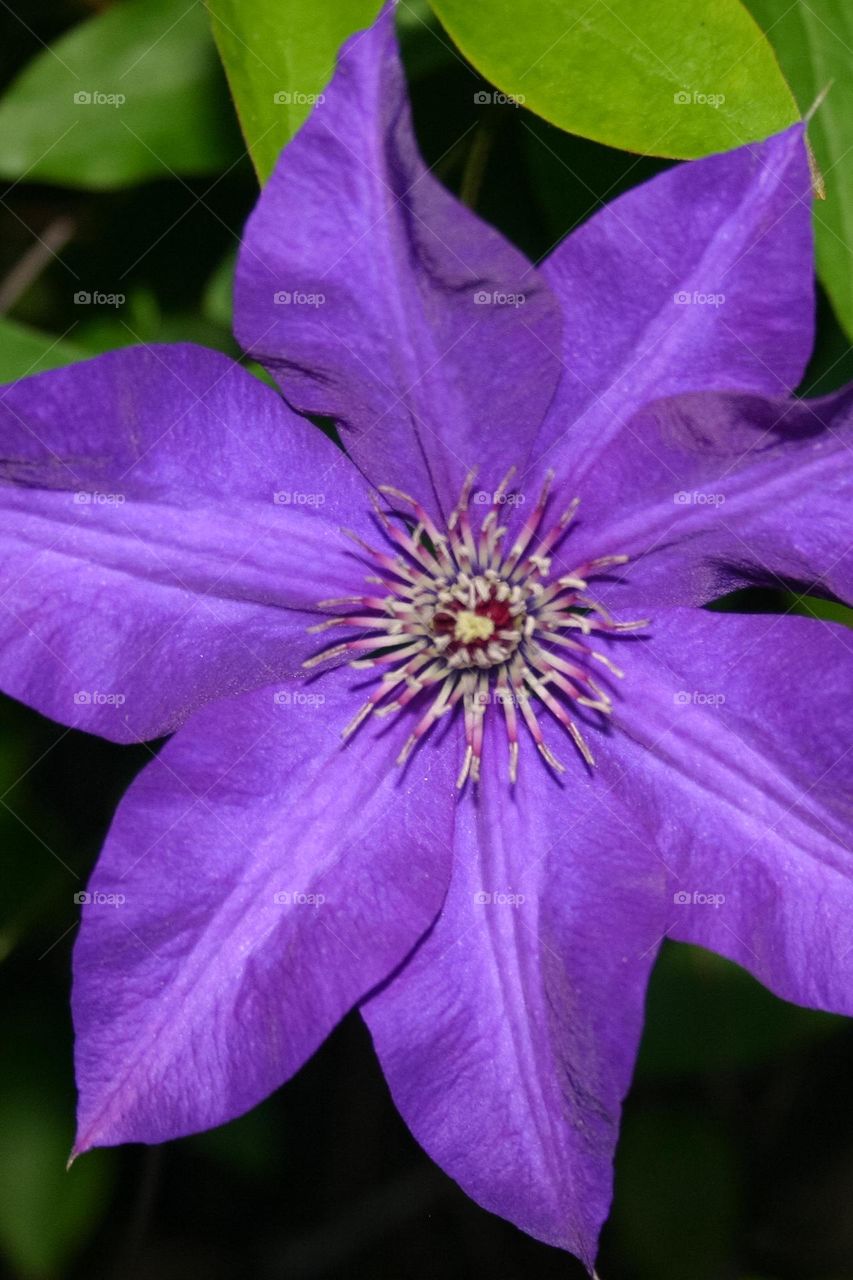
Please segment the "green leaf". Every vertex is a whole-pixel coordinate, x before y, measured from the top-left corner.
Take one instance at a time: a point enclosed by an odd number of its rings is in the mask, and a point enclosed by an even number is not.
[[[853,338],[853,173],[847,156],[853,146],[853,11],[848,0],[823,0],[811,5],[798,0],[780,6],[777,0],[747,0],[749,7],[771,41],[803,112],[808,112],[825,89],[830,90],[809,125],[809,138],[824,180],[826,199],[815,201],[815,222],[818,271],[848,336]]]
[[[174,0],[125,0],[78,25],[31,61],[0,101],[0,177],[54,182],[75,187],[104,189],[171,174],[195,175],[218,171],[239,156],[239,141],[233,129],[218,64],[202,5],[175,6]]]
[[[849,628],[853,628],[853,609],[840,603],[806,595],[799,596],[791,593],[786,593],[785,601],[787,609],[793,613],[841,623]]]
[[[63,339],[49,335],[14,321],[0,317],[0,382],[8,382],[48,369],[59,367],[83,358],[88,354],[85,350]]]
[[[784,129],[799,117],[770,45],[739,0],[564,0],[431,0],[433,7],[460,49],[483,75],[504,93],[564,129],[622,149],[670,157],[689,158],[726,150]]]
[[[245,138],[260,180],[269,176],[281,150],[306,119],[314,102],[332,77],[339,47],[352,32],[371,25],[381,6],[380,0],[292,0],[283,6],[280,0],[208,0],[213,30],[230,85]]]

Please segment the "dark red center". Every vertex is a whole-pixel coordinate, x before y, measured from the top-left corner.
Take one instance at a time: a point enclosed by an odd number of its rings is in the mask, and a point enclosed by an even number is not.
[[[507,602],[492,597],[487,600],[478,602],[473,610],[469,610],[460,605],[455,608],[444,608],[433,615],[432,626],[434,633],[441,635],[454,634],[460,613],[472,612],[481,617],[486,617],[492,622],[495,632],[507,629],[512,626],[513,618]],[[473,639],[464,646],[469,650],[483,649],[492,641],[493,637]],[[449,651],[453,653],[462,646],[460,641],[454,640],[449,647]]]

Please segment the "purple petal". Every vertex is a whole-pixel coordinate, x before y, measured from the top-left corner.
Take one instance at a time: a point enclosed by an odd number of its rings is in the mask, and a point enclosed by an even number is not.
[[[4,690],[59,721],[119,740],[153,738],[173,729],[204,702],[292,674],[317,643],[305,633],[315,601],[347,591],[363,574],[337,527],[343,522],[367,533],[369,502],[355,467],[319,431],[290,412],[277,395],[225,357],[190,346],[127,349],[13,384],[0,392],[0,681]]]
[[[849,390],[815,401],[765,400],[757,397],[702,394],[659,402],[643,410],[602,454],[596,469],[579,487],[582,498],[577,529],[565,547],[579,562],[600,554],[626,554],[632,557],[618,584],[602,594],[613,607],[648,610],[663,605],[705,602],[746,584],[788,587],[853,600],[853,553],[849,516],[853,503],[853,394]]]
[[[339,734],[362,698],[350,688],[353,673],[337,671],[314,683],[264,689],[207,707],[177,734],[135,782],[121,805],[91,883],[75,954],[74,1016],[80,1105],[77,1150],[135,1140],[154,1142],[219,1124],[255,1105],[300,1066],[352,1004],[396,966],[433,920],[446,891],[450,856],[454,759],[446,744],[428,743],[405,773],[393,765],[408,723],[378,735],[366,728],[345,748]]]
[[[592,780],[573,762],[563,786],[555,781],[527,740],[523,742],[518,784],[512,791],[506,778],[506,742],[494,716],[487,716],[483,782],[476,798],[468,794],[459,808],[451,890],[438,922],[397,976],[362,1007],[398,1108],[425,1150],[478,1202],[538,1238],[571,1250],[592,1265],[599,1228],[608,1210],[621,1102],[629,1083],[641,1028],[646,980],[665,926],[664,870],[649,846],[650,836],[636,798],[611,794],[620,771],[607,763]]]
[[[551,397],[558,377],[559,316],[557,305],[526,259],[441,187],[418,156],[390,6],[371,29],[352,38],[342,53],[338,72],[306,125],[286,149],[247,226],[237,271],[235,326],[240,343],[273,371],[291,403],[303,410],[330,415],[341,422],[347,445],[357,463],[377,483],[395,484],[448,512],[454,505],[464,473],[475,464],[502,474],[511,461],[522,462]],[[514,456],[506,461],[506,439],[513,440]]]
[[[853,1013],[853,855],[849,845],[853,803],[853,753],[850,734],[853,679],[853,634],[842,626],[809,618],[712,614],[697,610],[672,610],[654,618],[652,639],[626,667],[625,697],[615,719],[638,746],[625,783],[657,815],[657,849],[671,871],[667,926],[672,937],[706,946],[742,964],[779,996],[799,1003],[843,1013]]]
[[[811,349],[814,317],[810,174],[801,125],[766,141],[675,167],[609,204],[560,245],[543,266],[543,273],[562,303],[565,320],[563,342],[564,376],[536,450],[561,470],[571,468],[576,479],[589,471],[601,452],[642,405],[658,397],[703,390],[743,390],[779,395],[798,385]]]

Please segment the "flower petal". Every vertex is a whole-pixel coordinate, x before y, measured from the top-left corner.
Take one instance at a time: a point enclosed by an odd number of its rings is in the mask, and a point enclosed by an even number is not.
[[[393,26],[393,6],[388,6],[372,28],[353,37],[343,50],[336,75],[305,126],[285,150],[248,223],[238,264],[235,300],[235,329],[241,344],[271,370],[296,408],[337,418],[352,456],[375,483],[395,484],[449,513],[468,468],[507,469],[506,441],[513,441],[514,462],[523,460],[552,395],[559,372],[559,315],[556,302],[525,257],[450,195],[429,173],[418,153]]]
[[[542,272],[560,299],[564,314],[563,356],[565,372],[537,447],[537,455],[581,478],[642,404],[659,397],[700,390],[743,390],[779,395],[799,383],[811,350],[814,314],[810,174],[801,124],[765,142],[677,166],[612,202],[566,239],[545,262]]]
[[[483,779],[477,797],[467,795],[459,809],[451,888],[438,922],[396,976],[362,1006],[395,1101],[419,1143],[474,1199],[536,1237],[574,1252],[592,1266],[599,1229],[609,1206],[621,1101],[628,1087],[640,1034],[647,977],[666,925],[664,868],[654,855],[643,814],[634,797],[615,797],[610,788],[619,771],[612,762],[591,778],[572,760],[563,786],[554,779],[528,741],[523,741],[518,784],[511,790],[506,775],[506,742],[494,715],[487,719]]]
[[[341,521],[367,532],[369,505],[362,480],[348,459],[318,430],[289,411],[278,395],[222,355],[185,345],[126,349],[10,385],[0,393],[0,677],[3,690],[58,720],[120,741],[164,735],[204,702],[292,674],[316,644],[304,632],[317,599],[339,595],[364,575],[338,528]]]
[[[175,736],[135,782],[120,807],[90,885],[74,962],[77,1078],[80,1092],[77,1150],[127,1141],[155,1142],[222,1123],[255,1105],[300,1066],[352,1004],[395,967],[433,920],[446,891],[452,837],[454,753],[429,742],[404,772],[392,764],[409,724],[396,724],[380,735],[365,726],[357,741],[344,748],[339,733],[361,699],[347,670],[308,684],[263,689],[207,707]]]
[[[778,995],[798,1003],[853,1014],[853,852],[849,846],[853,808],[853,746],[851,742],[851,690],[853,686],[853,634],[844,627],[810,618],[714,614],[696,610],[671,610],[654,618],[652,639],[626,664],[626,695],[614,718],[638,745],[624,783],[625,789],[642,795],[647,812],[657,813],[657,849],[670,870],[669,934],[675,938],[704,945],[740,963]]]
[[[595,473],[579,486],[581,497],[578,527],[562,553],[581,562],[596,555],[618,553],[632,557],[619,583],[602,594],[615,609],[640,607],[645,613],[663,605],[706,602],[743,585],[782,586],[853,601],[853,551],[849,514],[853,504],[853,393],[846,391],[815,401],[769,400],[752,396],[698,394],[655,403],[640,412],[601,456]]]

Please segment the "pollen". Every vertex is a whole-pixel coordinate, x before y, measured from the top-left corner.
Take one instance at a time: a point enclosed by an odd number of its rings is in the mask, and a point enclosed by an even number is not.
[[[489,640],[495,630],[495,623],[486,615],[464,610],[457,615],[454,630],[454,638],[464,645],[468,645],[474,642]]]
[[[560,726],[589,767],[596,763],[581,727],[584,720],[606,718],[612,711],[612,683],[624,674],[594,643],[600,638],[610,639],[646,626],[646,621],[618,621],[589,593],[589,581],[628,561],[625,555],[611,554],[589,559],[566,572],[561,546],[579,505],[575,498],[550,527],[544,524],[553,477],[549,472],[534,506],[509,538],[509,527],[500,523],[507,509],[515,510],[521,503],[506,501],[514,468],[504,477],[476,530],[468,507],[475,473],[470,471],[445,529],[440,527],[416,499],[383,485],[373,505],[384,536],[392,550],[374,547],[350,533],[371,569],[366,593],[318,603],[333,615],[310,630],[319,632],[340,626],[358,634],[315,655],[303,665],[309,668],[350,653],[352,667],[377,673],[375,688],[342,734],[349,739],[370,716],[397,715],[412,707],[412,729],[397,761],[402,765],[439,720],[461,710],[467,744],[456,786],[479,781],[486,715],[496,706],[506,728],[509,782],[517,779],[520,731],[526,730],[547,765],[558,774],[566,769],[547,743],[539,716],[545,714]]]

